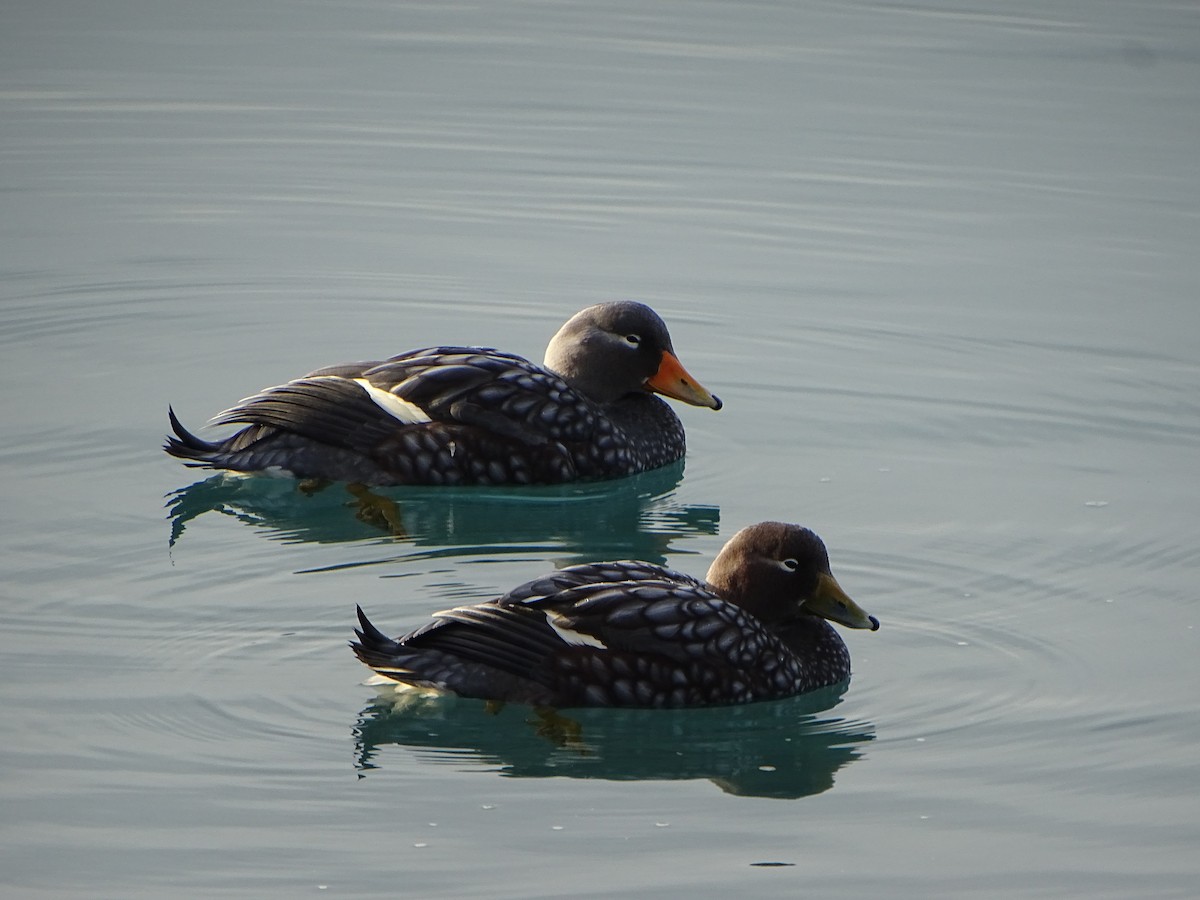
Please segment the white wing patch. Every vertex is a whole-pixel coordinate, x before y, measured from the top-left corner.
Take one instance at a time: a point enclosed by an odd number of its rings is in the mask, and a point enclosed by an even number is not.
[[[565,617],[547,613],[546,618],[548,624],[565,643],[578,646],[590,646],[602,649],[610,649],[600,639],[592,635],[572,630],[568,625]]]
[[[389,392],[376,387],[364,378],[357,378],[353,380],[360,385],[374,402],[386,413],[404,424],[417,424],[431,421],[430,416],[421,408]]]

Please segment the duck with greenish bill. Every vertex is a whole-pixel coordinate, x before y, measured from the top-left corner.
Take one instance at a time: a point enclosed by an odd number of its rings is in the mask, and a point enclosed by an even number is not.
[[[724,546],[703,580],[647,562],[622,561],[571,566],[520,586],[494,600],[438,612],[431,622],[395,640],[384,635],[359,608],[358,640],[350,644],[358,658],[377,673],[371,684],[395,684],[400,689],[429,689],[468,697],[560,708],[588,706],[667,708],[736,704],[789,697],[845,681],[850,675],[850,652],[830,621],[852,628],[877,630],[880,624],[847,596],[831,573],[826,546],[812,530],[798,525],[767,521],[741,530]]]

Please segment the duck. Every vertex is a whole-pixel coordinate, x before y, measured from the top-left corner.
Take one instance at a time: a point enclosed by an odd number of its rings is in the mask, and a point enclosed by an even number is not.
[[[376,674],[367,682],[403,691],[417,689],[490,701],[518,702],[541,708],[604,707],[676,708],[730,705],[786,698],[844,682],[850,677],[850,653],[831,621],[850,628],[878,630],[880,622],[853,602],[833,576],[825,543],[808,527],[768,520],[742,529],[719,552],[703,581],[670,568],[642,561],[599,562],[570,566],[522,585],[497,598],[437,612],[429,622],[394,640],[379,630],[358,606],[357,640],[349,643],[356,656]]]
[[[340,481],[371,485],[498,485],[551,484],[623,477],[679,461],[685,453],[684,427],[673,409],[654,394],[719,411],[723,403],[690,375],[677,357],[665,322],[647,305],[634,301],[617,301],[586,307],[566,322],[551,339],[541,366],[515,354],[483,347],[439,346],[414,350],[383,360],[330,366],[262,391],[217,414],[208,424],[246,426],[223,440],[207,441],[188,431],[169,407],[171,429],[163,450],[188,465],[241,472],[267,472],[316,481]]]

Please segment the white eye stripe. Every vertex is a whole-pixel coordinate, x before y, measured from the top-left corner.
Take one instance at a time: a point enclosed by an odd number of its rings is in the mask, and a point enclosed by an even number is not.
[[[778,565],[786,571],[793,572],[797,570],[799,565],[798,561],[793,558],[790,558],[778,561]]]

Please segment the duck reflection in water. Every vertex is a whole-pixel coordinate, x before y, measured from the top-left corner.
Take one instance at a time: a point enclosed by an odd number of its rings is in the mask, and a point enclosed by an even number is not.
[[[272,539],[293,543],[338,543],[387,538],[460,556],[482,547],[545,546],[572,561],[590,561],[598,555],[665,562],[673,544],[683,538],[717,534],[720,514],[716,506],[681,503],[675,495],[686,464],[682,461],[616,481],[533,487],[436,488],[414,487],[371,488],[371,496],[387,501],[384,514],[364,515],[362,503],[349,501],[341,490],[306,491],[302,481],[221,473],[166,495],[172,547],[181,540],[188,526],[209,512],[239,521]]]
[[[405,749],[423,765],[446,765],[517,778],[569,777],[619,781],[708,780],[725,792],[737,796],[789,799],[818,794],[832,787],[837,771],[861,756],[864,745],[875,738],[874,725],[820,714],[839,704],[848,682],[795,697],[743,706],[666,710],[581,708],[559,713],[510,704],[502,706],[445,695],[408,695],[395,707],[396,694],[391,690],[363,710],[354,729],[357,768],[360,778],[383,766],[389,745]]]

